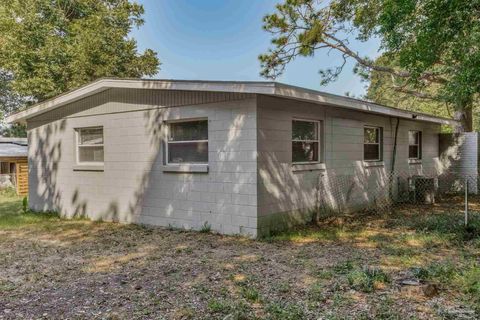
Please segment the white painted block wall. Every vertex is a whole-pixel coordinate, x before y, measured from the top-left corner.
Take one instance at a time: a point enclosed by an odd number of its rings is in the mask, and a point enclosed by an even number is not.
[[[359,208],[374,200],[367,190],[388,190],[385,177],[389,174],[391,167],[396,120],[385,116],[370,114],[338,108],[259,95],[257,104],[258,138],[258,224],[259,232],[264,234],[275,228],[299,223],[308,218],[309,211],[316,208],[321,200],[334,208],[349,209],[341,206],[346,203],[353,209]],[[397,145],[395,170],[419,174],[434,170],[438,161],[438,141],[439,125],[402,119],[399,126]],[[292,163],[291,144],[291,124],[294,118],[320,120],[323,124],[323,142],[325,170],[295,171],[295,167]],[[364,129],[366,125],[383,127],[383,161],[377,166],[367,167],[363,160],[363,149]],[[423,148],[423,157],[421,163],[409,164],[408,157],[408,130],[422,130]],[[320,200],[318,190],[323,188]]]
[[[226,234],[243,234],[255,237],[287,222],[287,225],[305,222],[305,213],[317,206],[319,179],[325,184],[323,200],[327,201],[333,192],[347,193],[342,185],[336,190],[328,186],[329,180],[342,175],[350,175],[362,182],[362,187],[357,186],[349,194],[348,203],[361,204],[371,201],[363,187],[382,185],[383,177],[390,168],[395,120],[388,117],[261,95],[158,90],[110,89],[29,120],[28,125],[30,180],[30,206],[35,210],[56,210],[68,216],[83,215],[96,219],[132,222],[199,230],[205,222],[214,230]],[[209,173],[168,173],[163,171],[163,121],[167,120],[207,118],[209,129]],[[407,170],[418,173],[434,168],[438,154],[439,125],[401,119],[397,155],[397,170]],[[294,118],[323,120],[325,170],[293,171],[291,160],[291,123]],[[105,164],[103,172],[76,171],[74,157],[74,128],[103,125],[105,140]],[[365,125],[382,126],[384,131],[384,160],[381,166],[366,168],[363,162],[363,129]],[[408,132],[412,129],[423,131],[423,163],[412,165],[408,163]]]
[[[227,234],[242,234],[256,236],[257,199],[256,194],[256,100],[254,96],[231,96],[196,93],[187,100],[181,91],[176,96],[167,91],[147,98],[129,90],[109,90],[68,106],[70,113],[63,111],[59,114],[43,115],[29,122],[30,204],[34,210],[56,210],[67,216],[86,215],[94,219],[124,221],[199,230],[205,222],[215,231]],[[209,173],[163,173],[163,150],[162,122],[167,119],[207,118],[209,134]],[[104,172],[74,171],[74,131],[76,127],[104,126]]]

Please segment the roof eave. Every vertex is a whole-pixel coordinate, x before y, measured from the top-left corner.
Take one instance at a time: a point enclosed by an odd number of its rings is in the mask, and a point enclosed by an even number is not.
[[[11,115],[6,118],[7,123],[24,123],[30,118],[50,111],[54,109],[111,88],[140,89],[174,90],[195,91],[229,92],[271,95],[340,107],[364,112],[373,113],[389,116],[430,122],[452,126],[458,125],[457,121],[383,106],[365,101],[335,95],[279,83],[269,82],[251,82],[217,81],[163,80],[123,79],[100,79],[82,87],[33,106],[26,110]]]
[[[365,112],[414,120],[431,122],[445,125],[454,126],[459,124],[457,121],[449,119],[432,116],[425,114],[383,106],[365,101],[326,93],[320,93],[307,89],[294,87],[278,83],[276,87],[275,94],[277,96],[292,98],[305,101],[313,102]]]

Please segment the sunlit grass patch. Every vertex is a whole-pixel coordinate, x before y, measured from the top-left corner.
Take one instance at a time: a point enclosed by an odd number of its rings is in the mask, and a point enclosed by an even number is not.
[[[22,201],[22,197],[13,196],[8,194],[2,193],[0,196],[0,229],[6,229],[19,228],[28,225],[41,224],[47,222],[49,223],[59,221],[62,219],[55,213],[37,213],[29,211],[25,213],[23,210]]]

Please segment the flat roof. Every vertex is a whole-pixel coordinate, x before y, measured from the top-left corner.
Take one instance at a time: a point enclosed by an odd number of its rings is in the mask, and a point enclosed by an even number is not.
[[[92,95],[113,88],[136,89],[169,90],[196,91],[225,92],[260,94],[280,97],[360,111],[370,113],[447,125],[454,126],[459,123],[454,120],[386,106],[366,101],[304,88],[276,82],[264,81],[215,81],[191,80],[145,79],[126,79],[102,78],[79,88],[34,105],[27,109],[10,115],[5,119],[9,123],[17,122],[24,123],[31,118]]]

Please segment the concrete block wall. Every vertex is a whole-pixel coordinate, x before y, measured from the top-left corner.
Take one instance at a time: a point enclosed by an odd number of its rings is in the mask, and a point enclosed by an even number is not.
[[[30,204],[33,210],[56,210],[68,216],[86,215],[92,218],[194,229],[200,229],[204,223],[211,225],[212,230],[227,234],[244,234],[254,237],[282,227],[306,222],[320,202],[339,211],[358,207],[375,200],[367,190],[385,190],[385,179],[390,170],[396,119],[333,107],[261,95],[161,90],[110,89],[28,120],[30,183]],[[208,173],[173,173],[164,171],[164,121],[168,120],[202,118],[208,119],[209,141],[209,156]],[[438,125],[402,119],[399,128],[396,169],[421,174],[438,166]],[[291,166],[291,125],[294,118],[322,120],[323,164],[314,168]],[[99,172],[75,170],[75,127],[104,126],[105,158],[104,170]],[[383,161],[370,166],[363,162],[363,129],[366,124],[383,127]],[[423,139],[423,160],[413,164],[408,161],[408,130],[421,130]]]
[[[34,210],[56,210],[67,216],[86,215],[94,219],[114,220],[124,222],[134,222],[199,230],[205,222],[214,230],[226,234],[243,234],[256,237],[257,218],[256,109],[256,98],[251,95],[243,95],[188,93],[188,100],[183,92],[158,91],[146,90],[143,96],[137,91],[115,89],[100,93],[29,121],[30,205]],[[209,134],[209,156],[208,173],[172,173],[163,171],[163,162],[164,120],[207,118]],[[75,171],[74,148],[74,128],[103,125],[104,131],[104,172]]]
[[[387,177],[390,173],[393,149],[396,120],[382,115],[375,115],[338,108],[266,96],[259,96],[257,108],[258,134],[258,226],[260,234],[265,234],[277,228],[281,229],[297,223],[302,223],[311,218],[312,210],[320,206],[327,206],[334,210],[353,210],[361,208],[380,197],[388,195]],[[412,174],[421,174],[435,169],[438,162],[438,141],[439,125],[402,119],[399,126],[396,157],[396,171],[406,171]],[[292,121],[294,118],[318,120],[322,121],[323,143],[323,165],[309,170],[299,170],[302,166],[292,165],[291,142]],[[383,128],[383,161],[367,165],[363,160],[363,144],[364,134],[363,130],[365,125],[379,126]],[[422,160],[414,163],[408,161],[408,130],[422,130],[423,149]],[[371,190],[378,190],[378,194],[373,194]]]

